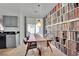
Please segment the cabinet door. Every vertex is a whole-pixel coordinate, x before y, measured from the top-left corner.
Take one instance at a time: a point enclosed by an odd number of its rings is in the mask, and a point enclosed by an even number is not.
[[[0,35],[0,49],[5,48],[6,48],[6,36],[5,35],[1,36],[3,35]]]
[[[14,35],[6,35],[6,47],[9,48],[15,48],[16,46],[16,36]]]

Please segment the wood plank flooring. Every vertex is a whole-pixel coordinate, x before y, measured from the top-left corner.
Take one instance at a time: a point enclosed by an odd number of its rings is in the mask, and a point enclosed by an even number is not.
[[[23,45],[25,44],[18,46],[20,47],[14,48],[2,49],[0,49],[0,56],[25,56],[26,49],[27,45]],[[43,56],[65,56],[65,54],[64,54],[59,50],[53,46],[52,45],[53,54],[51,51],[49,47],[43,47],[41,50],[42,53],[40,54]],[[27,56],[39,56],[39,53],[37,48],[33,48],[35,49],[30,49],[27,54]]]

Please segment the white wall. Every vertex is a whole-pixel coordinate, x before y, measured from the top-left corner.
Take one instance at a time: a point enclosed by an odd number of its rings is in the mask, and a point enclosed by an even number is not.
[[[19,23],[20,35],[20,44],[24,43],[23,42],[24,36],[24,17],[21,13],[19,16]]]

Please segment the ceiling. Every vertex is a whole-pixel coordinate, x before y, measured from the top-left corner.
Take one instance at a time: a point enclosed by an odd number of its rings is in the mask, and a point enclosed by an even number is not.
[[[0,3],[0,11],[7,12],[8,13],[12,12],[16,14],[20,14],[21,13],[25,16],[29,17],[40,18],[44,17],[51,11],[49,10],[53,10],[51,9],[57,4],[53,3]],[[4,12],[4,14],[5,14],[5,13]]]

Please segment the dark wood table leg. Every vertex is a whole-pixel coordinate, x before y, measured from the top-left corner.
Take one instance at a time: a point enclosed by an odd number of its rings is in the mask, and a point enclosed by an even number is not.
[[[26,56],[28,52],[30,45],[30,43],[28,43],[27,49],[25,55]]]
[[[39,56],[41,56],[41,52],[40,48],[37,48],[39,52]]]

